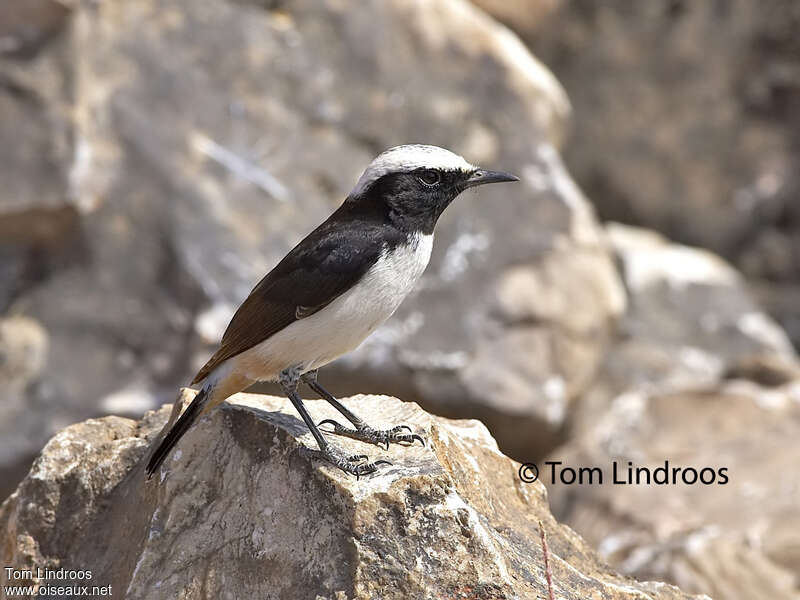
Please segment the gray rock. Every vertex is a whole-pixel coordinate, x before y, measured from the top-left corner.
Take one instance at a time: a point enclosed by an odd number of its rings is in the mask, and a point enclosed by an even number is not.
[[[800,304],[800,284],[789,281],[782,283],[766,280],[751,280],[749,284],[753,294],[759,304],[780,324],[794,344],[796,348],[800,348]]]
[[[242,394],[191,429],[156,478],[146,482],[141,466],[150,445],[169,415],[167,406],[137,422],[113,416],[68,427],[49,442],[27,478],[0,509],[3,563],[17,569],[39,567],[92,570],[92,585],[110,585],[115,598],[223,598],[370,599],[467,597],[503,599],[545,597],[547,588],[538,523],[542,522],[548,537],[555,595],[560,598],[690,598],[674,587],[620,577],[598,562],[583,540],[551,518],[543,485],[521,483],[517,475],[518,464],[503,456],[483,425],[473,421],[450,421],[429,416],[414,405],[386,397],[360,397],[344,401],[373,423],[407,422],[427,434],[428,447],[394,447],[387,453],[395,465],[359,481],[331,467],[311,463],[301,449],[314,442],[285,399]],[[333,417],[331,409],[319,401],[310,403],[311,413]],[[339,440],[347,450],[362,452],[366,446],[355,441]],[[177,406],[194,397],[186,390]],[[371,455],[385,454],[370,445]]]
[[[0,497],[5,497],[13,491],[17,483],[26,473],[34,456],[53,433],[60,414],[59,406],[31,406],[29,392],[36,385],[47,362],[48,344],[47,334],[40,324],[31,319],[23,317],[0,318],[0,396],[3,408],[3,419],[0,423],[0,437],[4,441],[0,446]]]
[[[64,26],[73,4],[73,0],[5,0],[0,7],[0,55],[11,55],[28,57],[36,53],[40,47],[52,37],[60,32]]]
[[[591,385],[573,411],[571,439],[548,458],[573,468],[601,468],[604,484],[564,485],[557,476],[549,487],[554,513],[590,540],[610,564],[636,577],[664,579],[686,590],[724,600],[796,598],[800,592],[793,574],[798,570],[795,501],[796,483],[789,464],[796,453],[800,366],[785,333],[752,301],[743,278],[728,263],[706,251],[672,243],[654,232],[613,224],[607,227],[609,241],[616,254],[628,294],[628,310],[620,323],[616,339]],[[728,484],[702,485],[627,484],[628,461],[635,468],[682,467],[727,469]],[[613,462],[623,483],[614,483]],[[553,481],[546,467],[545,484]]]
[[[588,539],[613,566],[634,577],[663,579],[694,593],[704,593],[718,600],[794,599],[800,596],[796,575],[800,567],[800,513],[796,500],[800,479],[795,465],[800,446],[800,378],[767,388],[740,378],[698,391],[663,393],[630,392],[615,399],[608,411],[552,458],[572,467],[601,467],[605,474],[603,485],[548,485],[554,514]],[[616,461],[624,482],[629,460],[635,468],[672,468],[726,469],[727,483],[686,485],[680,477],[675,485],[612,485],[612,461]]]
[[[673,243],[651,231],[610,223],[606,228],[609,242],[615,252],[628,296],[628,309],[616,332],[614,341],[589,389],[573,414],[573,423],[579,430],[583,423],[591,425],[616,396],[630,392],[664,392],[713,385],[748,361],[771,361],[788,369],[797,364],[797,356],[785,333],[753,300],[741,275],[722,259],[710,252]]]
[[[70,100],[64,56],[70,53],[66,36],[53,36],[64,27],[69,13],[66,4],[47,0],[9,0],[0,6],[0,142],[0,179],[3,183],[0,193],[0,312],[4,312],[15,299],[53,270],[70,264],[80,247],[77,243],[79,223],[78,210],[69,192],[69,176],[72,157],[69,119],[66,113]],[[49,39],[51,52],[44,58],[37,58],[37,50]]]
[[[576,179],[592,198],[601,217],[655,229],[682,243],[706,247],[726,257],[751,278],[769,282],[795,283],[800,275],[800,178],[797,167],[800,158],[800,36],[800,10],[794,0],[695,2],[666,0],[632,3],[627,0],[613,0],[601,3],[568,1],[477,0],[483,6],[522,35],[536,55],[552,69],[566,89],[575,108],[573,133],[565,147],[565,157]],[[772,305],[777,312],[790,303],[791,296]],[[797,314],[789,305],[789,313],[773,312],[778,319]],[[793,333],[793,341],[800,348],[800,333]],[[773,293],[779,296],[785,289],[778,285]]]
[[[530,36],[537,32],[542,25],[547,23],[548,19],[561,5],[566,0],[472,0],[472,2],[500,21],[507,24],[511,28],[516,31],[524,32],[525,35]]]

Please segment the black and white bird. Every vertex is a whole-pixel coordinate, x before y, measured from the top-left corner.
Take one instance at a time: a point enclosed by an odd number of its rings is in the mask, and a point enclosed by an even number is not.
[[[367,167],[349,196],[335,212],[288,253],[253,289],[234,315],[223,336],[220,348],[194,377],[193,383],[203,387],[154,451],[146,467],[150,477],[197,418],[217,406],[225,399],[259,381],[278,381],[315,438],[320,449],[312,453],[351,474],[362,475],[376,471],[382,461],[370,462],[365,455],[349,456],[326,440],[306,410],[296,388],[303,381],[332,405],[353,425],[350,429],[328,419],[334,433],[378,444],[423,440],[404,425],[382,430],[372,428],[341,404],[317,382],[317,369],[353,350],[398,308],[430,261],[435,224],[448,205],[465,189],[488,183],[518,181],[512,174],[481,169],[446,149],[428,145],[402,145],[383,152]]]

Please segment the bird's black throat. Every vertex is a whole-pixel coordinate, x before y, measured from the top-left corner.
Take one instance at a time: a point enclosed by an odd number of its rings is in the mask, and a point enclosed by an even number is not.
[[[426,185],[415,171],[410,172],[392,173],[380,177],[358,196],[350,196],[342,207],[352,216],[377,217],[384,219],[387,225],[392,226],[407,234],[419,232],[426,235],[432,234],[439,217],[449,205],[466,187],[467,174],[461,171],[440,171],[440,182],[435,186]]]

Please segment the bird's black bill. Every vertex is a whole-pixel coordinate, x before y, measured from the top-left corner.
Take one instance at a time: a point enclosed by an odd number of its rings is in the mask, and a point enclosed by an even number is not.
[[[509,173],[498,171],[492,171],[481,169],[479,169],[472,174],[466,181],[466,188],[492,183],[509,182],[519,181],[518,177]]]

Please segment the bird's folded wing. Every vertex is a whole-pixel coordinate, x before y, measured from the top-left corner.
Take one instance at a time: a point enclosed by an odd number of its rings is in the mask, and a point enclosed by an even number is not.
[[[351,227],[324,228],[320,227],[299,244],[270,272],[259,282],[236,312],[226,330],[219,349],[197,374],[192,383],[199,383],[224,361],[257,345],[297,320],[308,317],[323,308],[358,282],[371,265],[376,261],[381,251],[382,245],[375,233],[368,228],[356,230]]]

